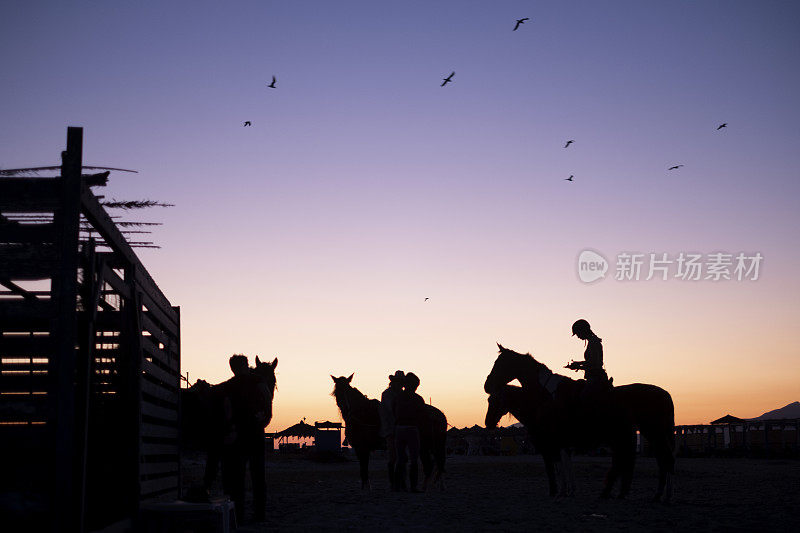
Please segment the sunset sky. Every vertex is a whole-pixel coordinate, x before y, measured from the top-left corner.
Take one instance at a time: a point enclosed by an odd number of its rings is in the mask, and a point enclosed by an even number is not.
[[[139,174],[112,173],[109,187],[95,192],[116,199],[150,198],[177,205],[136,215],[163,224],[151,237],[162,248],[138,253],[171,302],[182,307],[182,372],[217,383],[230,376],[227,360],[233,352],[279,360],[272,432],[301,420],[339,420],[330,377],[355,373],[353,385],[377,398],[396,369],[415,372],[422,379],[419,391],[460,427],[483,422],[487,398],[481,386],[497,354],[496,342],[533,355],[556,371],[583,354],[584,345],[569,332],[573,320],[585,317],[604,341],[606,368],[616,383],[655,383],[673,394],[677,424],[704,423],[728,413],[750,418],[800,399],[800,355],[795,337],[800,319],[800,31],[800,2],[713,1],[627,2],[349,1],[3,2],[0,8],[0,168],[58,165],[68,126],[84,126],[84,164],[137,169]],[[762,254],[758,280],[681,280],[615,280],[615,263],[619,253]],[[612,263],[606,278],[587,285],[578,278],[577,257],[585,248],[597,251]],[[439,85],[454,70],[452,84]],[[521,17],[531,19],[512,32]]]

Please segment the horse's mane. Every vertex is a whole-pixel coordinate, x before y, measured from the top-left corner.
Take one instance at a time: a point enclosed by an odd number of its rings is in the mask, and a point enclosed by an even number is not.
[[[571,381],[578,381],[565,375],[555,373],[546,365],[537,360],[529,353],[522,354],[511,349],[503,347],[500,348],[500,354],[505,353],[511,355],[524,361],[527,363],[532,364],[536,372],[543,370],[561,378]]]
[[[343,411],[343,405],[349,405],[352,410],[368,403],[371,400],[359,390],[348,383],[345,387],[340,387],[339,383],[335,383],[332,394],[336,400],[337,405],[343,417],[347,416]],[[349,393],[353,396],[346,400],[344,396]]]

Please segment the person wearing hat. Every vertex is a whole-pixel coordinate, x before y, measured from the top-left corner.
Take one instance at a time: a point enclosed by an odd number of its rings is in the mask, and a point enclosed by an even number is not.
[[[381,396],[380,415],[381,424],[380,431],[381,438],[385,439],[388,465],[387,464],[391,490],[396,490],[395,474],[395,470],[397,455],[395,441],[396,417],[397,404],[399,396],[402,392],[405,375],[403,371],[397,370],[394,375],[389,375],[389,385],[383,392]]]
[[[413,492],[418,492],[418,466],[420,455],[420,427],[426,426],[427,418],[426,405],[424,400],[416,391],[420,383],[419,378],[413,373],[409,372],[405,376],[403,391],[398,397],[396,415],[396,441],[397,463],[395,471],[395,483],[398,491],[406,491],[406,463],[409,462],[409,482],[408,491]]]
[[[591,329],[590,324],[585,319],[579,319],[572,325],[572,334],[580,339],[585,341],[586,347],[584,354],[584,361],[572,361],[565,367],[574,370],[583,370],[585,379],[587,383],[581,395],[582,399],[597,392],[603,391],[608,389],[610,383],[606,372],[603,367],[603,352],[602,339],[597,336]]]

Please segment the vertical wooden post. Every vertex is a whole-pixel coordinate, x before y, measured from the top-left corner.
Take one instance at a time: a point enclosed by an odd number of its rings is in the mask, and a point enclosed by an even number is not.
[[[180,470],[180,468],[182,457],[181,451],[183,448],[183,438],[181,420],[182,420],[181,383],[180,377],[181,359],[181,340],[180,333],[181,329],[180,318],[180,306],[173,306],[172,309],[176,312],[177,320],[177,333],[175,341],[177,343],[178,371],[179,378],[178,381],[178,423],[177,427],[178,431],[178,465]],[[180,499],[183,495],[182,484],[182,476],[178,475],[178,496]],[[188,384],[188,370],[187,372],[187,386]]]
[[[125,354],[125,377],[123,381],[126,383],[125,398],[126,396],[125,415],[129,421],[127,433],[127,445],[124,451],[125,464],[131,465],[124,475],[132,481],[125,491],[127,501],[125,506],[130,514],[137,522],[141,483],[140,454],[142,420],[141,411],[142,349],[141,335],[142,331],[141,326],[142,302],[137,283],[137,268],[135,264],[127,264],[124,270],[124,280],[130,291],[130,298],[124,301],[123,328],[124,341],[126,345]]]
[[[74,472],[75,446],[75,348],[77,340],[77,278],[82,156],[82,128],[69,127],[67,133],[67,150],[62,152],[61,187],[61,200],[59,208],[54,214],[54,222],[60,233],[57,246],[59,255],[59,267],[52,280],[51,292],[56,311],[51,327],[53,351],[48,362],[49,390],[49,428],[54,448],[54,481],[50,492],[52,514],[51,527],[54,531],[79,531],[81,510],[77,508],[75,497],[79,493]]]

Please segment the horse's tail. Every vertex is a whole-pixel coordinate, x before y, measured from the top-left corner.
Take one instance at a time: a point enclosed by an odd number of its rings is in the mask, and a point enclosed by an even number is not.
[[[429,415],[432,432],[432,450],[437,467],[441,473],[445,473],[446,449],[446,436],[448,424],[446,417],[443,412],[436,408],[429,405]]]

